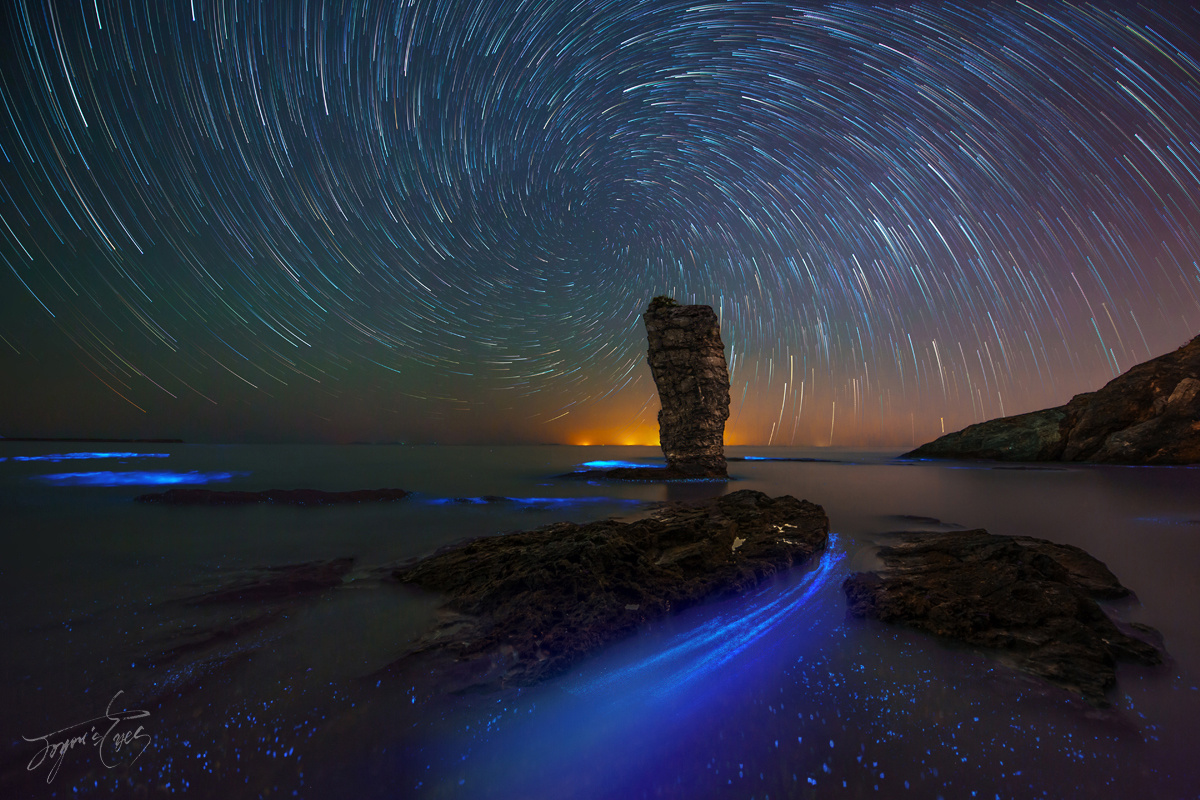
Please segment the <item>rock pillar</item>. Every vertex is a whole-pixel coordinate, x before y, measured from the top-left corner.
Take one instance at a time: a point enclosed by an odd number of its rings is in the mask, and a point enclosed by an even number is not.
[[[706,305],[679,305],[669,297],[655,297],[643,317],[649,343],[648,360],[661,403],[659,415],[660,441],[669,469],[687,476],[704,477],[728,477],[723,441],[725,423],[729,415],[730,383],[718,320],[713,309]]]

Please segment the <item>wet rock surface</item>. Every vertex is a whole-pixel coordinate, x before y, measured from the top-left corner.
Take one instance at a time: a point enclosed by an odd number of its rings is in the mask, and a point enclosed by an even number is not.
[[[669,298],[657,296],[643,315],[648,341],[648,360],[661,404],[659,415],[660,443],[667,460],[668,468],[683,477],[726,477],[727,471],[723,438],[730,402],[729,376],[717,317],[712,307],[704,305],[679,305]]]
[[[1028,537],[999,536],[980,530],[908,533],[901,544],[878,549],[885,569],[850,575],[843,583],[851,614],[909,626],[949,639],[1000,653],[1014,659],[1016,667],[1077,692],[1093,705],[1107,705],[1106,695],[1115,685],[1117,660],[1154,665],[1162,662],[1161,650],[1117,627],[1095,600],[1125,597],[1130,593],[1102,563],[1079,548]]]
[[[440,625],[423,639],[414,655],[436,651],[474,665],[470,681],[480,685],[530,685],[562,671],[595,650],[628,635],[647,622],[711,598],[737,594],[794,565],[803,563],[825,546],[829,521],[820,506],[788,496],[773,498],[759,492],[741,491],[695,504],[670,504],[651,517],[630,522],[606,520],[586,524],[560,523],[531,531],[483,538],[442,552],[393,573],[396,580],[446,595]]]
[[[906,457],[984,459],[1007,461],[1054,461],[1160,465],[1200,463],[1200,336],[1179,349],[1131,368],[1097,391],[1075,396],[1065,405],[1039,411],[987,421],[941,437],[906,454]]]
[[[346,491],[327,491],[311,489],[275,489],[256,492],[200,489],[176,489],[140,495],[135,498],[136,502],[152,504],[177,505],[239,505],[263,503],[300,506],[316,506],[399,501],[408,497],[411,493],[401,489],[389,488]]]

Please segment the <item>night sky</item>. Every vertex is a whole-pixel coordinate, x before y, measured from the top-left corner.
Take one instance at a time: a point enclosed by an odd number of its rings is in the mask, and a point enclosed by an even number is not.
[[[10,436],[182,437],[190,441],[657,443],[656,405],[639,314],[655,294],[712,305],[720,316],[734,381],[727,444],[906,446],[983,419],[1056,405],[1200,333],[1200,9],[1187,3],[776,3],[735,0],[389,0],[385,2],[150,0],[7,0],[0,17],[0,433]]]

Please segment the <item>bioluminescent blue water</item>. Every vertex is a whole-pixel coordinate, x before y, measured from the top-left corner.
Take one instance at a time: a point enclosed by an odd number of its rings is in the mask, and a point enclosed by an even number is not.
[[[595,460],[582,463],[579,468],[594,469],[635,468],[665,468],[665,464],[661,463],[649,463],[636,461],[622,460]]]
[[[156,485],[199,485],[229,481],[235,477],[247,474],[243,472],[208,472],[128,471],[119,472],[109,471],[96,471],[92,472],[58,473],[34,476],[38,480],[60,486],[133,486]]]
[[[655,644],[652,652],[627,665],[611,668],[596,676],[564,681],[564,689],[575,694],[609,693],[618,687],[629,700],[644,702],[648,699],[666,699],[692,690],[696,681],[730,669],[734,661],[756,645],[778,635],[781,626],[803,627],[812,611],[811,605],[818,593],[828,589],[845,557],[845,552],[839,548],[836,534],[831,534],[826,550],[816,560],[815,566],[793,585],[782,591],[770,589],[759,593],[758,602],[727,607],[685,631],[675,634],[668,642]]]
[[[117,459],[152,458],[168,458],[170,454],[160,453],[113,452],[71,452],[29,456],[12,456],[12,462],[58,462],[70,460]]]

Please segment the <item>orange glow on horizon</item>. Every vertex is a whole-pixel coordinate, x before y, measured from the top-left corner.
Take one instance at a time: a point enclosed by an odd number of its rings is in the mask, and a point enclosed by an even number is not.
[[[566,443],[579,446],[660,446],[657,425],[640,424],[634,427],[590,427],[566,435]]]
[[[635,427],[589,427],[566,434],[564,443],[577,446],[643,446],[660,447],[660,442],[657,424],[642,424]],[[755,443],[752,438],[748,438],[738,429],[731,426],[726,428],[724,439],[724,446],[741,446]]]

